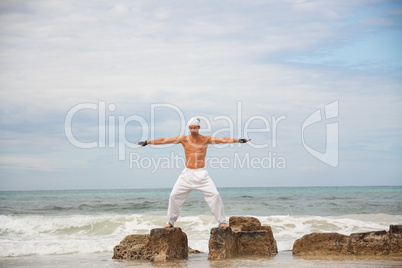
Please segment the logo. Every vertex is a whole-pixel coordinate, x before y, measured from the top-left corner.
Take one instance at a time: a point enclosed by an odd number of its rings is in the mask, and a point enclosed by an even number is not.
[[[301,136],[303,145],[306,150],[313,156],[319,160],[333,167],[337,167],[339,162],[338,151],[338,138],[339,134],[338,129],[338,122],[334,123],[326,123],[326,141],[325,146],[326,148],[324,154],[310,147],[305,143],[304,132],[307,127],[316,123],[320,122],[324,120],[320,109],[319,109],[311,114],[304,122],[302,126],[302,132]],[[324,107],[325,118],[326,120],[339,117],[339,113],[338,109],[339,101],[334,101]]]

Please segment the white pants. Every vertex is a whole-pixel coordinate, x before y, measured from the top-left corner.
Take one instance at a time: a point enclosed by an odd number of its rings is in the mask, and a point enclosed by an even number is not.
[[[170,195],[169,202],[168,212],[167,216],[168,222],[173,226],[178,218],[182,207],[185,200],[189,194],[193,190],[197,190],[202,193],[204,198],[208,204],[216,220],[219,224],[225,222],[226,222],[224,211],[223,203],[215,185],[211,178],[209,177],[208,172],[205,168],[195,169],[191,169],[185,168],[180,175],[174,186]]]

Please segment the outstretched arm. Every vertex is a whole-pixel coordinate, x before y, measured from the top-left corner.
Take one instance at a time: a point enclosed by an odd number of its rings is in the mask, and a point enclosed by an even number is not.
[[[168,138],[161,138],[153,140],[137,142],[135,144],[143,146],[145,146],[149,144],[157,145],[170,144],[176,144],[181,143],[182,137],[184,136],[176,136],[178,137]]]
[[[210,142],[208,143],[213,144],[230,143],[245,143],[251,140],[252,139],[236,139],[228,137],[220,138],[216,138],[211,136]]]

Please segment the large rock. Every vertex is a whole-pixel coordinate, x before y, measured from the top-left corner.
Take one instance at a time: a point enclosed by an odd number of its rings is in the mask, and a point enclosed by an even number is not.
[[[209,242],[209,251],[208,260],[218,260],[222,259],[231,258],[237,256],[237,247],[236,238],[235,234],[230,227],[224,229],[222,228],[212,228],[210,234],[211,234]]]
[[[337,255],[348,254],[348,237],[344,235],[336,233],[313,233],[304,236],[300,239],[296,240],[293,246],[293,254],[301,256],[308,255],[314,255],[318,254],[329,255]]]
[[[355,255],[389,255],[389,237],[387,231],[376,231],[374,232],[354,233],[349,236],[349,253]]]
[[[260,221],[256,218],[252,217],[247,217],[231,216],[229,220],[229,225],[232,229],[232,230],[236,232],[243,231],[254,231],[261,230],[261,225]]]
[[[270,243],[270,254],[271,256],[277,254],[278,252],[277,243],[274,237],[273,232],[270,226],[261,226],[261,230],[266,230],[268,234]]]
[[[258,219],[251,217],[231,217],[229,220],[229,228],[224,229],[222,228],[215,228],[211,229],[211,234],[209,242],[209,251],[208,260],[216,260],[230,258],[238,256],[260,255],[271,256],[277,253],[277,245],[270,226],[262,226]]]
[[[379,231],[358,233],[354,233],[349,236],[336,233],[314,233],[306,235],[294,242],[293,249],[293,254],[300,256],[350,255],[363,256],[390,255],[402,255],[402,225],[390,225],[390,232],[384,231]]]
[[[247,255],[262,255],[271,256],[271,247],[270,234],[265,230],[260,230],[258,231],[251,231],[245,232],[241,231],[236,233],[238,253],[238,255],[242,256]]]
[[[158,228],[151,230],[150,234],[138,235],[130,235],[125,237],[120,243],[120,244],[114,247],[114,252],[113,259],[136,259],[156,261],[161,261],[179,259],[188,259],[188,246],[187,235],[179,228]]]
[[[152,255],[152,250],[147,246],[149,242],[149,235],[143,235],[137,234],[135,235],[129,235],[124,238],[120,243],[120,244],[114,247],[114,252],[113,259],[150,259]]]
[[[390,254],[395,255],[402,255],[402,225],[390,225],[389,236],[389,240],[390,238],[389,244]]]

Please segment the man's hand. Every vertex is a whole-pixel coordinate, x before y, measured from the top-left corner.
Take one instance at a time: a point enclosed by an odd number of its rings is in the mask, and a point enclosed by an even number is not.
[[[238,143],[245,143],[251,140],[251,139],[246,140],[248,139],[238,139]]]
[[[142,147],[147,145],[147,143],[148,145],[147,140],[143,141],[137,142],[135,144],[142,146]]]

